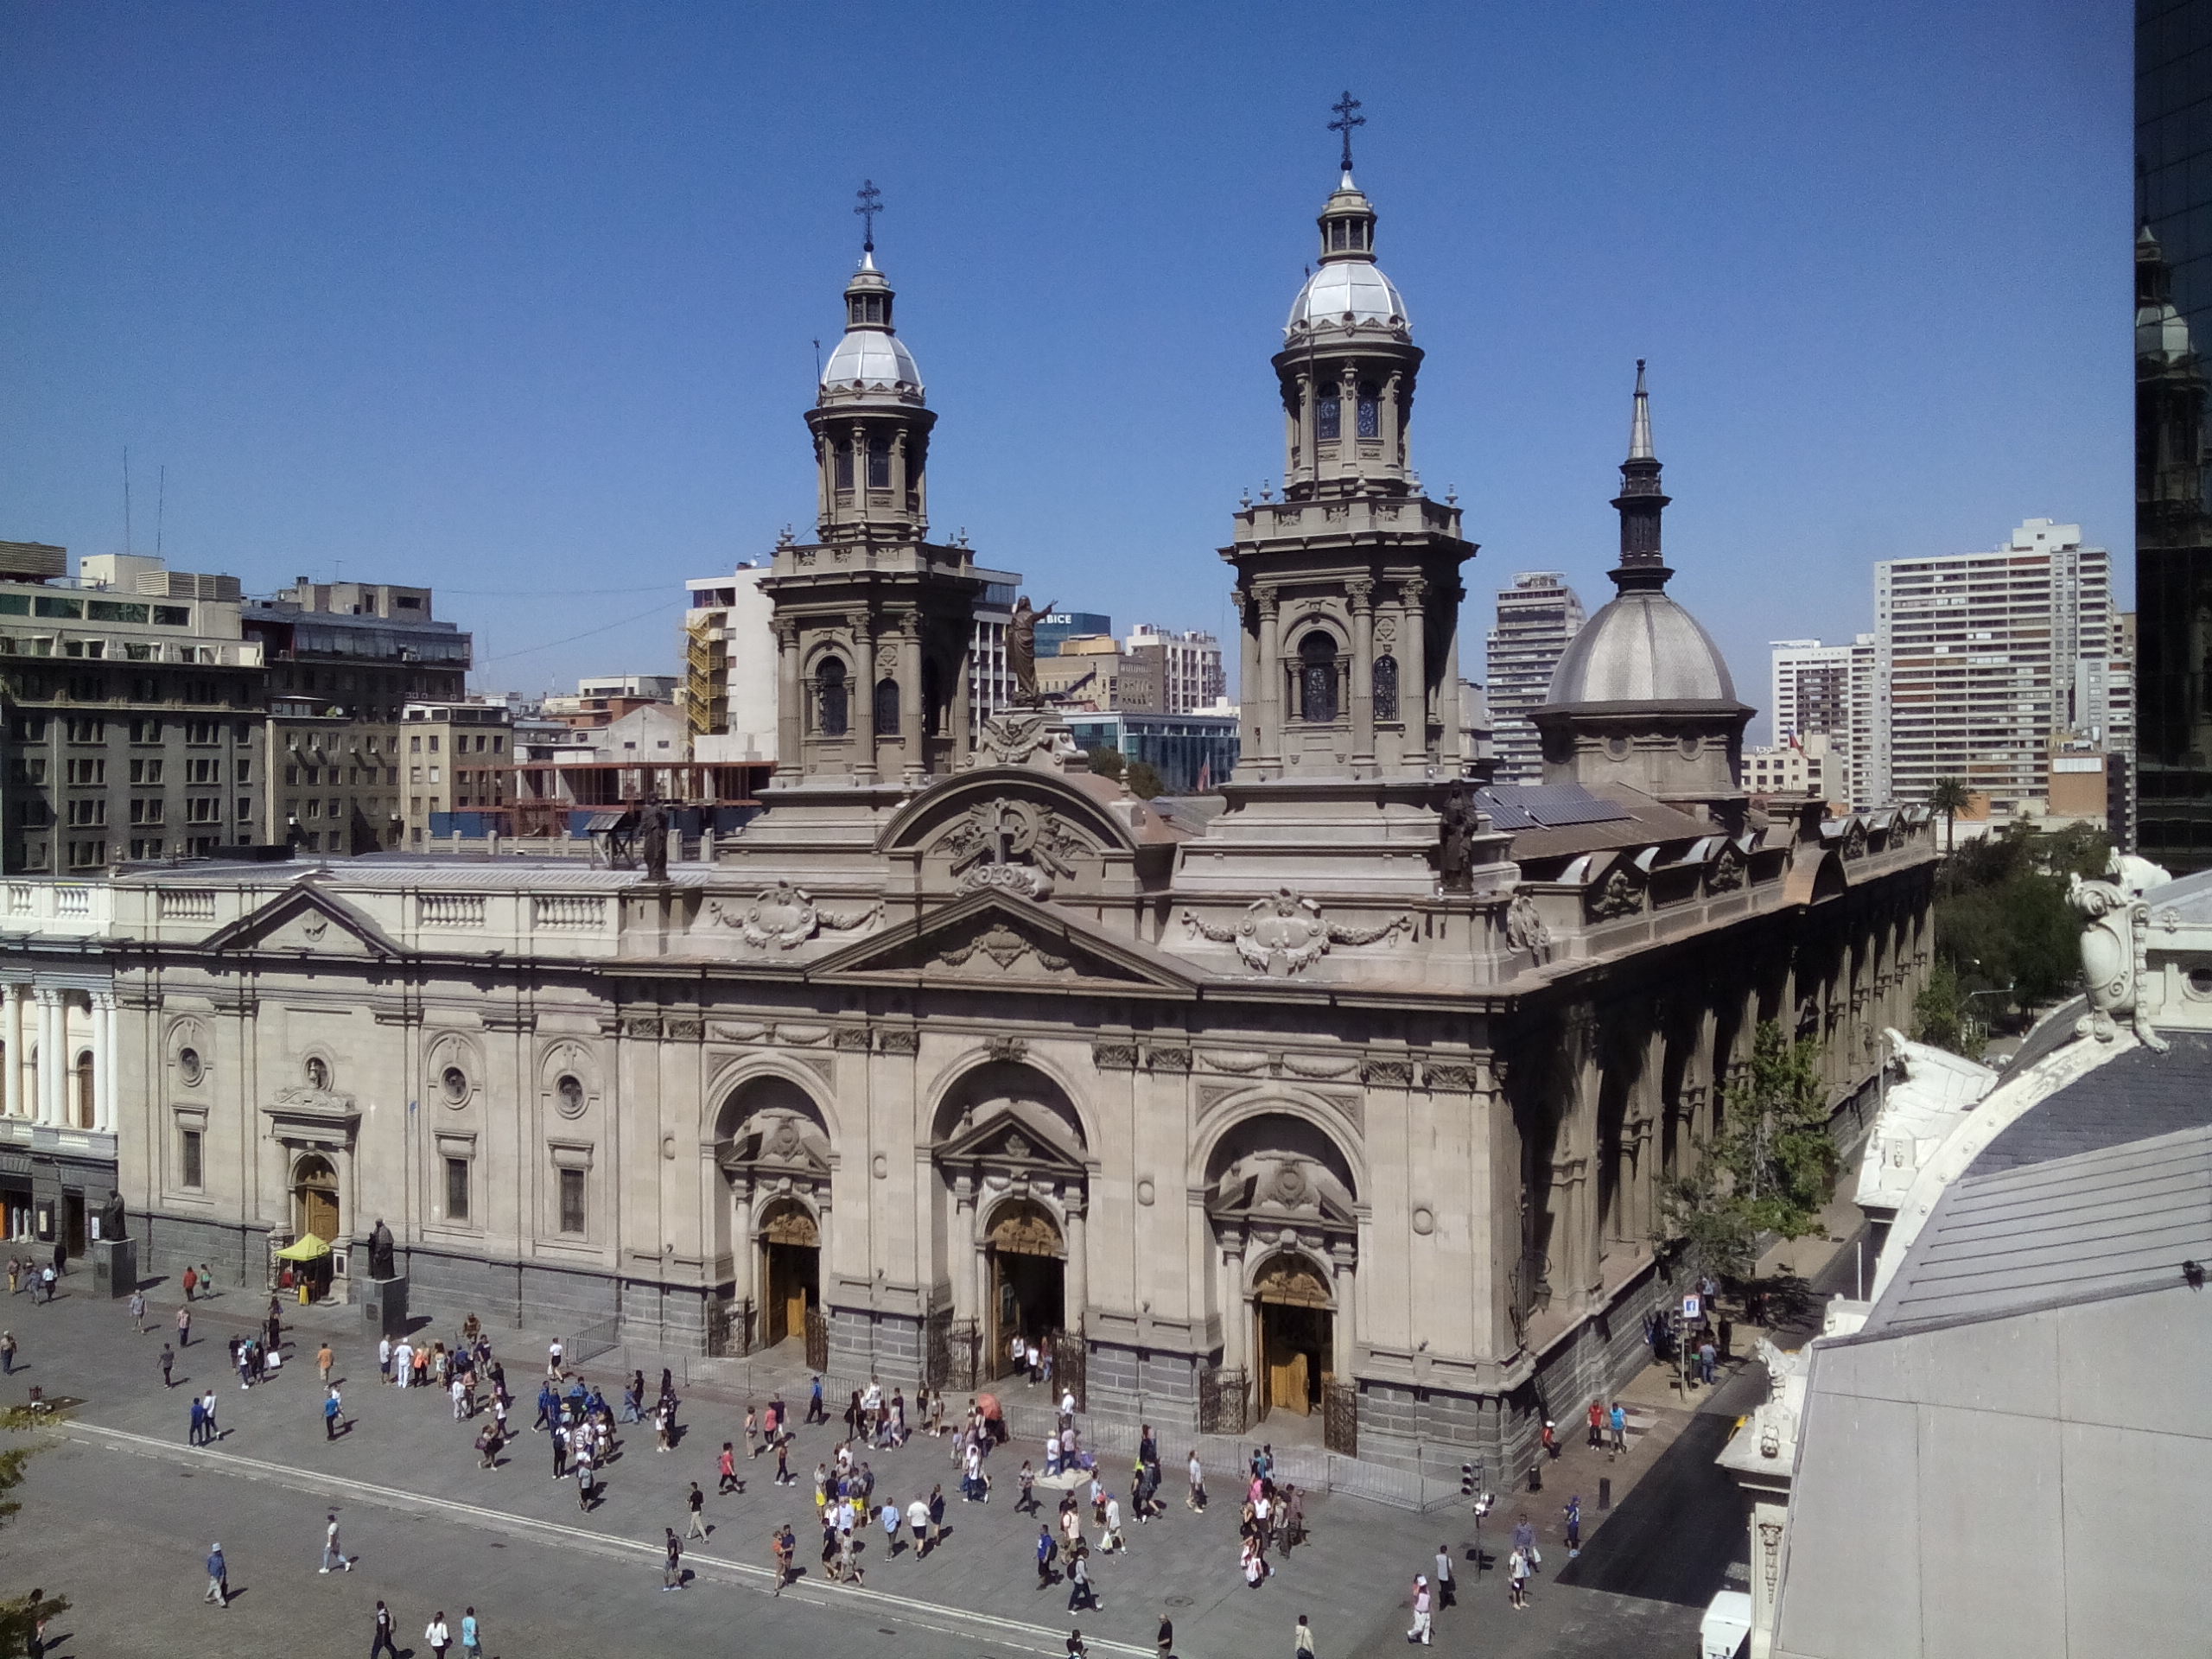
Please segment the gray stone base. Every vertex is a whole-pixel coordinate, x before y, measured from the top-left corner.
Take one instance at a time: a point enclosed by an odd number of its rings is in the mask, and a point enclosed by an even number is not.
[[[912,1316],[833,1306],[828,1309],[830,1368],[842,1376],[874,1376],[887,1383],[899,1380],[912,1387],[922,1375],[925,1342],[922,1322]]]
[[[1161,1430],[1195,1428],[1198,1411],[1198,1374],[1205,1357],[1093,1340],[1087,1347],[1086,1406],[1090,1415],[1103,1421],[1126,1424],[1150,1422]]]

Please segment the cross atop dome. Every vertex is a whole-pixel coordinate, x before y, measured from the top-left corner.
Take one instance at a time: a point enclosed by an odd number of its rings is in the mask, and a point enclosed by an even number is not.
[[[855,192],[857,203],[852,212],[864,219],[863,254],[872,254],[874,251],[873,232],[874,218],[882,211],[880,189],[873,185],[872,180],[864,179],[862,186]]]
[[[1341,170],[1348,178],[1352,170],[1351,136],[1354,128],[1366,124],[1365,118],[1354,113],[1362,107],[1361,101],[1354,99],[1347,88],[1342,94],[1338,103],[1332,106],[1337,118],[1328,124],[1330,130],[1342,134]]]

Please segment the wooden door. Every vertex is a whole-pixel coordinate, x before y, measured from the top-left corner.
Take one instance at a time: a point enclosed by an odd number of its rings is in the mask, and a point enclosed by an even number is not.
[[[1270,1404],[1272,1408],[1291,1409],[1303,1415],[1308,1413],[1309,1366],[1308,1357],[1304,1352],[1296,1352],[1280,1361],[1272,1360],[1268,1367]]]
[[[305,1230],[327,1241],[334,1240],[338,1231],[339,1209],[335,1194],[321,1189],[308,1188],[303,1192]]]

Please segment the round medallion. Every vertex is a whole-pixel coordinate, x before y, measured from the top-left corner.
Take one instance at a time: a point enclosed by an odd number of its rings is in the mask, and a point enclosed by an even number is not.
[[[1433,1211],[1425,1206],[1416,1208],[1412,1211],[1411,1220],[1414,1231],[1418,1235],[1425,1236],[1431,1235],[1434,1230],[1434,1217]]]
[[[1155,1194],[1154,1184],[1150,1178],[1140,1179],[1136,1187],[1136,1196],[1140,1205],[1149,1206],[1154,1203]]]
[[[1607,755],[1615,761],[1624,761],[1629,758],[1632,746],[1627,738],[1620,736],[1606,738],[1605,746]]]
[[[458,1065],[448,1065],[440,1073],[439,1084],[442,1096],[449,1105],[459,1106],[467,1103],[470,1093],[469,1081],[464,1071]]]
[[[200,1058],[195,1048],[187,1046],[179,1051],[176,1062],[180,1079],[186,1086],[197,1086],[204,1077],[204,1067]]]
[[[580,1117],[586,1109],[587,1099],[581,1080],[572,1074],[563,1074],[558,1078],[555,1090],[555,1108],[563,1118],[572,1119]]]
[[[1695,759],[1701,752],[1703,747],[1701,738],[1695,734],[1682,735],[1678,741],[1678,750],[1684,759]]]

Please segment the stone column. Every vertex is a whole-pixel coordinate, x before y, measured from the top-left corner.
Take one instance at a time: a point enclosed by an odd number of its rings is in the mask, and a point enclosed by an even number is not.
[[[0,1042],[4,1042],[4,1101],[5,1116],[16,1119],[26,1115],[22,1094],[24,1050],[23,1001],[26,987],[17,982],[0,986]]]
[[[1338,477],[1350,480],[1364,471],[1360,454],[1357,418],[1359,397],[1358,365],[1349,360],[1341,365],[1338,390],[1339,400],[1339,431]]]
[[[1406,741],[1404,759],[1417,767],[1429,753],[1425,595],[1428,586],[1423,578],[1411,577],[1401,584],[1403,599],[1402,629],[1403,644],[1400,671],[1401,717],[1404,721]]]
[[[779,681],[777,722],[779,768],[794,780],[800,772],[804,715],[798,645],[798,630],[795,621],[779,620],[776,625],[779,660]]]
[[[51,987],[38,987],[35,992],[39,1006],[39,1035],[37,1059],[36,1122],[51,1126],[61,1122],[63,1088],[67,1069],[62,992]]]
[[[1318,480],[1315,413],[1317,385],[1310,372],[1300,377],[1297,383],[1299,404],[1295,417],[1297,423],[1300,476],[1307,480]],[[1284,480],[1286,495],[1292,480],[1287,475]]]
[[[1223,1364],[1225,1370],[1248,1367],[1249,1361],[1249,1310],[1245,1301],[1243,1287],[1246,1239],[1242,1229],[1225,1230],[1220,1239],[1220,1270],[1222,1277]]]
[[[904,782],[918,785],[926,772],[926,733],[927,717],[920,644],[920,617],[917,614],[905,619],[897,635],[897,671],[901,690],[901,741]],[[963,665],[957,699],[964,702],[967,670]],[[957,723],[964,734],[966,722],[964,715]]]
[[[1282,770],[1282,728],[1285,712],[1278,602],[1273,590],[1262,589],[1258,594],[1259,627],[1257,706],[1260,775],[1264,779],[1279,778]]]
[[[1347,585],[1351,610],[1352,656],[1351,706],[1353,737],[1351,760],[1355,773],[1363,777],[1373,776],[1376,769],[1375,731],[1373,582],[1356,579]]]
[[[946,734],[951,745],[950,769],[957,770],[964,766],[974,751],[973,714],[969,676],[964,652],[955,666],[950,705],[950,730]],[[919,676],[922,618],[917,613],[912,622],[915,642],[915,672]]]
[[[1353,1374],[1357,1349],[1357,1247],[1347,1242],[1338,1242],[1330,1248],[1334,1271],[1336,1310],[1332,1322],[1332,1367],[1335,1378],[1347,1382]]]
[[[1070,1332],[1083,1330],[1088,1309],[1088,1286],[1086,1198],[1079,1189],[1070,1192],[1064,1200],[1066,1225],[1067,1266],[1064,1290],[1064,1317]]]
[[[753,1236],[754,1205],[753,1187],[749,1179],[741,1179],[731,1188],[733,1298],[741,1304],[757,1297],[757,1248]],[[761,1323],[763,1310],[754,1306],[755,1338],[766,1328]]]
[[[94,1129],[112,1134],[117,1123],[117,1077],[118,1032],[115,995],[111,990],[93,993],[95,1075]]]
[[[976,1192],[970,1178],[963,1174],[954,1178],[955,1217],[951,1248],[954,1254],[953,1289],[955,1318],[979,1317],[982,1300],[977,1284],[982,1248],[976,1236]]]
[[[876,664],[875,660],[875,633],[872,619],[864,613],[853,619],[852,626],[855,661],[853,691],[855,701],[850,722],[855,752],[852,772],[855,783],[870,785],[877,780],[875,709]]]
[[[1409,459],[1404,446],[1405,419],[1400,404],[1402,383],[1402,375],[1393,372],[1385,382],[1380,402],[1379,427],[1384,443],[1384,457],[1390,466],[1401,471],[1409,470]]]

